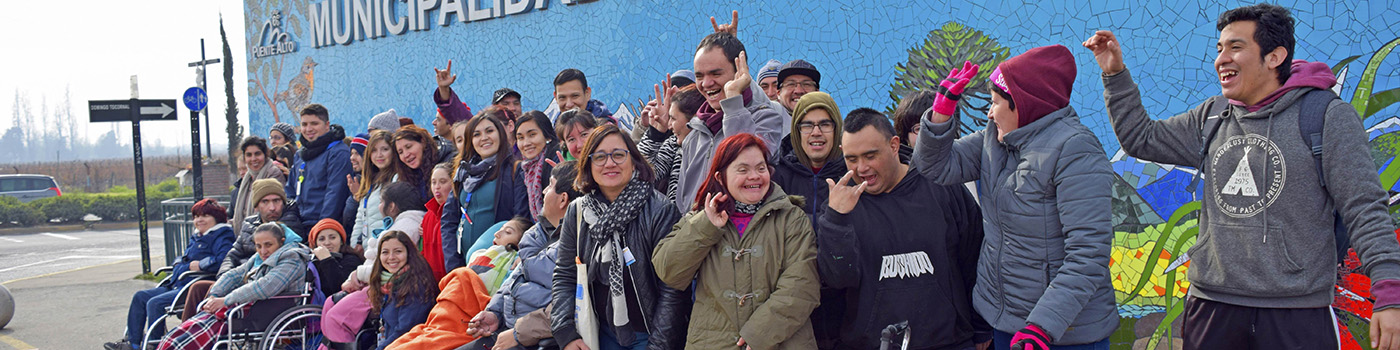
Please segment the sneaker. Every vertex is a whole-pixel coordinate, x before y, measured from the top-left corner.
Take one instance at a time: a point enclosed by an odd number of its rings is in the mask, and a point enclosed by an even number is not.
[[[108,342],[104,344],[104,350],[131,350],[135,349],[130,342],[124,340],[114,342]]]

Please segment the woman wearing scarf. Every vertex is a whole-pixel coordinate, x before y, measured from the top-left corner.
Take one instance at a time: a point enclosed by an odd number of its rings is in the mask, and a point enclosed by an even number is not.
[[[377,349],[384,349],[415,326],[425,322],[439,292],[438,282],[410,236],[400,231],[386,231],[380,242],[378,258],[375,263],[368,289],[373,310],[380,320]]]
[[[653,261],[657,273],[669,287],[683,289],[696,282],[694,317],[689,325],[686,349],[726,349],[745,346],[761,349],[816,349],[817,345],[809,315],[819,303],[820,284],[816,266],[815,234],[801,203],[802,197],[787,195],[781,187],[771,181],[768,152],[762,141],[752,134],[740,133],[719,143],[706,181],[702,184],[693,210],[675,226],[675,230],[657,245]]]
[[[300,237],[279,223],[266,223],[257,227],[253,238],[258,251],[252,260],[220,276],[201,305],[201,311],[183,323],[162,340],[159,349],[204,349],[216,340],[228,325],[227,314],[231,308],[247,303],[265,300],[283,294],[294,295],[306,292],[305,276],[311,255],[300,243]],[[293,305],[290,298],[276,302],[259,303],[244,310],[243,316],[249,319],[262,318],[269,319]]]
[[[434,162],[437,158],[436,147],[431,135],[427,130],[415,125],[408,125],[400,128],[394,133],[393,144],[399,159],[397,173],[394,181],[403,181],[411,184],[419,191],[422,202],[427,202],[430,197],[429,184]]]
[[[549,161],[557,162],[561,161],[558,157],[559,143],[553,127],[544,113],[537,111],[529,111],[516,120],[515,141],[521,157],[516,170],[521,176],[527,195],[530,218],[538,218],[543,199],[543,189],[548,185],[548,177],[553,167]]]
[[[242,232],[242,225],[245,218],[250,215],[251,207],[248,197],[250,196],[253,182],[257,180],[272,178],[283,184],[286,182],[286,176],[277,166],[273,166],[270,151],[265,140],[256,136],[249,136],[240,144],[241,158],[247,170],[234,185],[234,201],[232,201],[233,211],[229,224],[234,232]]]
[[[614,125],[608,124],[593,130],[581,152],[579,174],[573,185],[586,195],[571,203],[561,223],[558,257],[553,277],[552,300],[553,336],[566,350],[579,349],[583,344],[575,319],[576,258],[593,272],[588,279],[592,304],[599,326],[597,337],[603,349],[681,349],[691,305],[689,293],[666,286],[656,275],[650,259],[657,244],[681,217],[674,205],[652,187],[654,175],[631,139]]]
[[[450,198],[443,208],[441,220],[441,234],[445,237],[455,238],[456,242],[448,242],[449,238],[445,238],[443,244],[456,243],[459,248],[455,253],[445,258],[451,262],[450,267],[465,266],[465,257],[472,253],[466,250],[490,227],[498,222],[508,220],[516,216],[528,215],[527,195],[521,177],[513,168],[514,158],[508,145],[504,143],[508,138],[503,123],[490,114],[484,113],[465,122],[453,126],[454,135],[467,135],[459,146],[459,152],[453,179],[454,198]]]

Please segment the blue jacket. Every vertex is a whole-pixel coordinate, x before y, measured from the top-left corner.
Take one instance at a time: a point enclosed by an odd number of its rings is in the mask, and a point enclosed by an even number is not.
[[[352,170],[350,159],[350,147],[343,142],[335,141],[328,145],[326,150],[314,158],[307,159],[300,157],[306,150],[300,151],[285,186],[285,190],[289,197],[294,197],[299,205],[301,222],[299,224],[305,227],[312,227],[320,220],[325,218],[342,219],[349,191],[344,179]],[[336,133],[332,132],[322,137],[334,137]],[[350,223],[341,222],[342,226],[349,226]]]
[[[486,309],[497,314],[503,323],[503,327],[513,329],[517,320],[529,313],[547,306],[551,301],[552,275],[556,266],[558,230],[541,217],[537,224],[525,233],[521,240],[517,257],[517,265],[511,275],[496,292]]]
[[[377,349],[384,349],[401,336],[411,330],[414,326],[425,323],[434,304],[436,298],[411,298],[402,305],[398,305],[398,301],[384,296],[383,307],[380,313],[381,327]]]
[[[527,188],[523,182],[521,174],[514,171],[515,167],[510,167],[502,170],[496,180],[496,201],[493,222],[507,221],[517,216],[529,217],[529,210]],[[445,268],[449,271],[456,267],[465,266],[465,256],[471,252],[458,252],[459,234],[464,210],[457,199],[454,190],[454,195],[450,196],[443,208],[440,222],[443,241],[444,256],[446,261]]]
[[[226,224],[220,224],[211,228],[203,234],[191,236],[184,253],[172,263],[172,269],[171,276],[177,277],[190,270],[190,262],[198,261],[201,271],[216,272],[228,253],[233,247],[236,237],[231,227]],[[190,282],[190,278],[175,280],[171,278],[169,288],[178,289]]]

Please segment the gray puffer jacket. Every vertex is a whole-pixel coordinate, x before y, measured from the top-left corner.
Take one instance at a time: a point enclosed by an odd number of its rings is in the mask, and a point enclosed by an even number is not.
[[[995,124],[954,141],[957,132],[952,122],[932,123],[925,114],[913,161],[923,174],[946,186],[979,180],[985,236],[973,294],[973,308],[997,330],[1013,334],[1031,323],[1042,327],[1056,345],[1091,343],[1106,338],[1118,327],[1114,290],[1108,273],[1113,233],[1111,227],[1111,186],[1114,176],[1099,141],[1081,122],[1072,107],[1066,107],[1010,132],[999,143],[995,134]]]

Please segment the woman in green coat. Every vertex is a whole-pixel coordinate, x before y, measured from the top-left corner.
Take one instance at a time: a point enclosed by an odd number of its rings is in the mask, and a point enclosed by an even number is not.
[[[797,196],[789,196],[770,179],[769,152],[759,138],[747,133],[731,136],[718,146],[707,178],[692,209],[656,247],[652,262],[660,279],[672,288],[684,289],[696,280],[696,298],[688,328],[687,349],[733,349],[736,345],[743,349],[816,349],[816,344],[809,315],[819,303],[819,279],[815,263],[816,251],[814,232]]]

